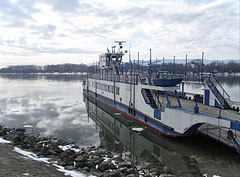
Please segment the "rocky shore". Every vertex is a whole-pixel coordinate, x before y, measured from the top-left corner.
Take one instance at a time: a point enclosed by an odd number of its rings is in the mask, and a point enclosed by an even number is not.
[[[99,147],[92,146],[85,149],[73,144],[56,138],[48,137],[48,138],[33,136],[27,133],[25,128],[21,128],[11,129],[0,125],[0,137],[11,142],[11,145],[15,147],[15,150],[17,152],[22,150],[34,153],[34,157],[39,158],[45,159],[47,165],[55,166],[58,170],[63,172],[67,175],[72,176],[80,176],[80,174],[85,174],[85,176],[97,176],[106,177],[104,176],[114,177],[127,176],[125,177],[144,176],[176,177],[175,175],[170,173],[166,167],[160,169],[155,167],[150,164],[140,165],[132,164],[131,161],[122,159],[118,154],[114,154],[113,152],[107,151]],[[75,172],[81,172],[79,173],[73,173]],[[48,176],[54,176],[53,174]],[[19,150],[16,150],[17,147]],[[1,175],[2,173],[0,168]]]

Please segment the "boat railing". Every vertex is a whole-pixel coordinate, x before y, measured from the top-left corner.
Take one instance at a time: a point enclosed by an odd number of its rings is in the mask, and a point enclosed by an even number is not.
[[[184,78],[184,75],[182,74],[173,74],[166,72],[158,72],[153,74],[156,75],[152,78],[166,79],[173,79],[180,78]]]
[[[185,75],[183,73],[182,75],[185,81],[188,81],[201,82],[206,78],[206,75],[202,75],[202,77],[201,79],[201,75],[200,75],[196,73],[189,73]]]
[[[100,80],[112,81],[119,82],[130,83],[135,84],[133,83],[138,84],[138,80],[139,78],[137,74],[136,75],[132,74],[119,74],[121,75],[115,74],[106,74],[102,75],[99,73],[89,73],[88,76],[88,78]]]

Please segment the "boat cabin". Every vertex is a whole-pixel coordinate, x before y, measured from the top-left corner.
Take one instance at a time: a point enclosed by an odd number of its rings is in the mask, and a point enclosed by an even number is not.
[[[120,74],[122,58],[123,58],[124,54],[122,51],[122,42],[125,42],[123,41],[116,41],[119,43],[119,47],[116,53],[115,48],[117,47],[115,46],[112,47],[112,51],[110,52],[108,48],[108,52],[103,54],[99,55],[99,65],[101,76],[101,78],[107,78],[103,76],[109,75],[113,75],[115,74],[119,75]]]

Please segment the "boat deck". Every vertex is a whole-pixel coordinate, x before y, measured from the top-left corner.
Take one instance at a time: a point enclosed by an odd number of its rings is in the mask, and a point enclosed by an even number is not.
[[[240,114],[236,111],[228,109],[229,110],[221,110],[218,108],[212,106],[201,104],[203,103],[198,103],[199,111],[200,112],[201,112],[217,116],[221,115],[221,117],[229,118],[233,120],[239,121],[240,123]],[[195,105],[195,101],[191,100],[183,99],[180,98],[181,104],[183,108],[187,108],[193,110],[194,110]],[[169,96],[169,99],[171,103],[171,106],[178,106],[177,98],[175,97]],[[164,103],[164,106],[168,106],[167,105],[166,99],[164,95],[162,95],[161,98],[162,103]]]

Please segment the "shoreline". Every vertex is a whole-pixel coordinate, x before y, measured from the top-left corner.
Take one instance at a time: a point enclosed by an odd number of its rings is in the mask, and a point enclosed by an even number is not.
[[[119,155],[113,152],[107,151],[99,147],[90,146],[85,149],[78,146],[56,138],[48,137],[38,137],[27,134],[25,128],[7,128],[0,125],[0,149],[1,161],[0,174],[4,174],[4,176],[47,176],[106,176],[118,177],[123,176],[131,177],[136,176],[149,176],[172,177],[176,177],[167,167],[163,166],[157,167],[149,163],[143,164],[132,164],[131,161],[122,159]],[[40,170],[34,170],[37,166]]]

